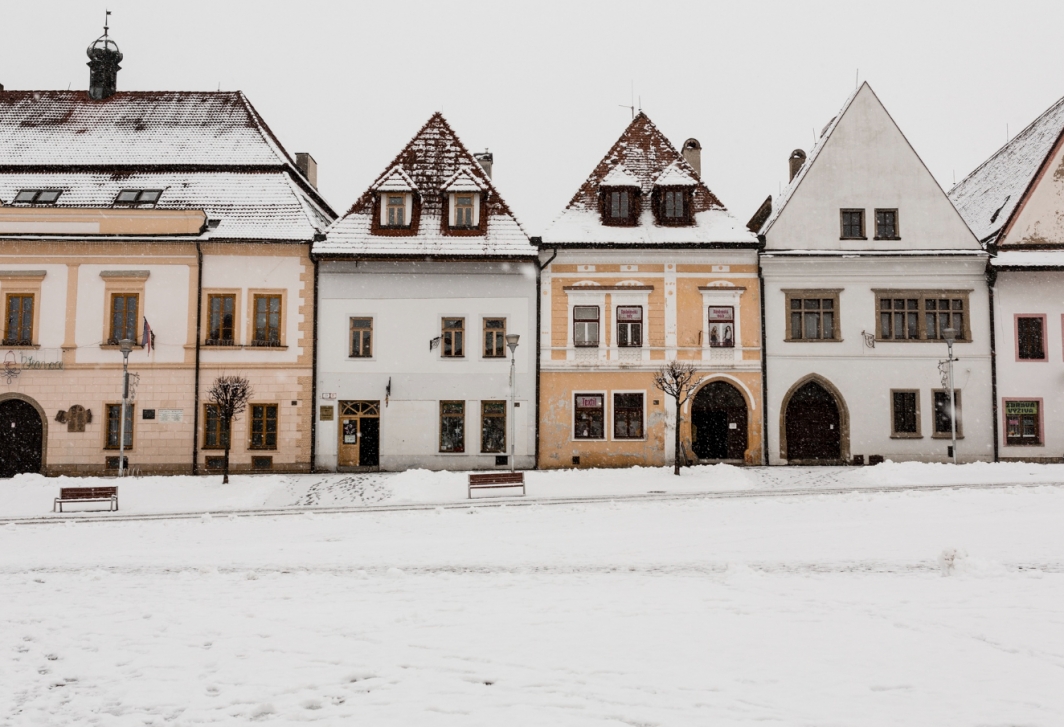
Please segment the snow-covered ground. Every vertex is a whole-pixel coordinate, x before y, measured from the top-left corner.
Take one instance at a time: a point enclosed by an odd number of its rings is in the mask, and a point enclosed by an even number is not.
[[[50,517],[54,500],[62,486],[119,485],[121,514],[141,514],[219,512],[266,509],[346,507],[457,503],[467,499],[467,477],[466,473],[413,470],[400,473],[334,475],[233,475],[229,485],[221,485],[221,476],[189,477],[66,478],[48,478],[38,475],[21,475],[10,480],[1,480],[0,518]],[[671,468],[646,468],[544,471],[526,472],[527,499],[614,497],[627,495],[741,492],[775,492],[812,489],[822,490],[982,484],[1064,484],[1064,466],[1017,463],[977,463],[957,466],[919,463],[887,463],[871,467],[769,468],[741,468],[725,465],[684,468],[680,477],[673,476]],[[67,512],[101,508],[97,505],[65,505]]]
[[[713,499],[601,501],[577,504],[247,517],[231,514],[177,520],[6,524],[0,532],[0,725],[176,725],[315,722],[332,725],[801,725],[1045,725],[1064,725],[1064,488],[1046,486]],[[650,472],[642,489],[661,489],[664,479]],[[906,466],[897,465],[893,483],[905,476]],[[942,480],[965,470],[942,468]],[[585,473],[590,491],[600,473]]]

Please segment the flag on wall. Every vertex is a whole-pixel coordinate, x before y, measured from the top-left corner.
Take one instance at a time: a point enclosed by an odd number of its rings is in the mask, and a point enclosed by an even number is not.
[[[146,318],[145,317],[143,325],[143,332],[142,345],[145,350],[145,352],[150,354],[155,345],[155,335]]]

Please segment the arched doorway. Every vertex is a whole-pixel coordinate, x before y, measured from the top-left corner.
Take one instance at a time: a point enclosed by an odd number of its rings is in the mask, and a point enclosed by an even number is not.
[[[747,404],[741,392],[734,386],[724,381],[717,380],[702,386],[696,394],[692,402],[692,449],[699,460],[721,460],[744,461],[747,444]]]
[[[10,398],[0,401],[0,477],[11,477],[20,473],[41,471],[43,460],[44,424],[38,411],[31,403],[17,398]]]
[[[834,394],[818,381],[810,379],[793,391],[787,404],[785,417],[786,445],[786,457],[789,462],[838,462],[843,459],[842,448],[843,428],[839,404]]]

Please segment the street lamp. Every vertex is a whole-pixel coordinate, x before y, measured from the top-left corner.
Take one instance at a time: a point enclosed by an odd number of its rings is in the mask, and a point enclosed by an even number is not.
[[[953,463],[957,465],[956,436],[956,411],[955,402],[954,369],[953,345],[957,337],[957,331],[950,326],[942,330],[942,336],[947,344],[948,350],[948,384],[950,400],[951,434],[951,451]]]
[[[505,337],[507,346],[511,353],[510,386],[510,453],[511,474],[515,471],[515,441],[516,437],[515,418],[515,392],[516,388],[515,365],[515,352],[520,338],[519,334],[507,334]]]
[[[135,342],[132,339],[124,338],[119,341],[119,349],[123,356],[123,389],[120,419],[119,446],[119,459],[118,466],[120,478],[124,476],[124,454],[125,432],[129,393],[128,357],[132,350]]]

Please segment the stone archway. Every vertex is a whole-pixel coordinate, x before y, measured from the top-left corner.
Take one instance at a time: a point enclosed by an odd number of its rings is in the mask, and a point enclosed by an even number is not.
[[[22,473],[44,471],[47,434],[47,418],[37,402],[21,394],[0,394],[0,477],[10,477]]]
[[[718,379],[702,385],[693,397],[691,405],[692,451],[699,460],[708,460],[744,462],[748,443],[748,405],[743,393],[731,383]]]
[[[816,374],[811,374],[801,379],[790,388],[782,402],[780,427],[781,437],[780,456],[790,464],[846,464],[849,460],[849,414],[844,400],[837,388],[826,379]]]

